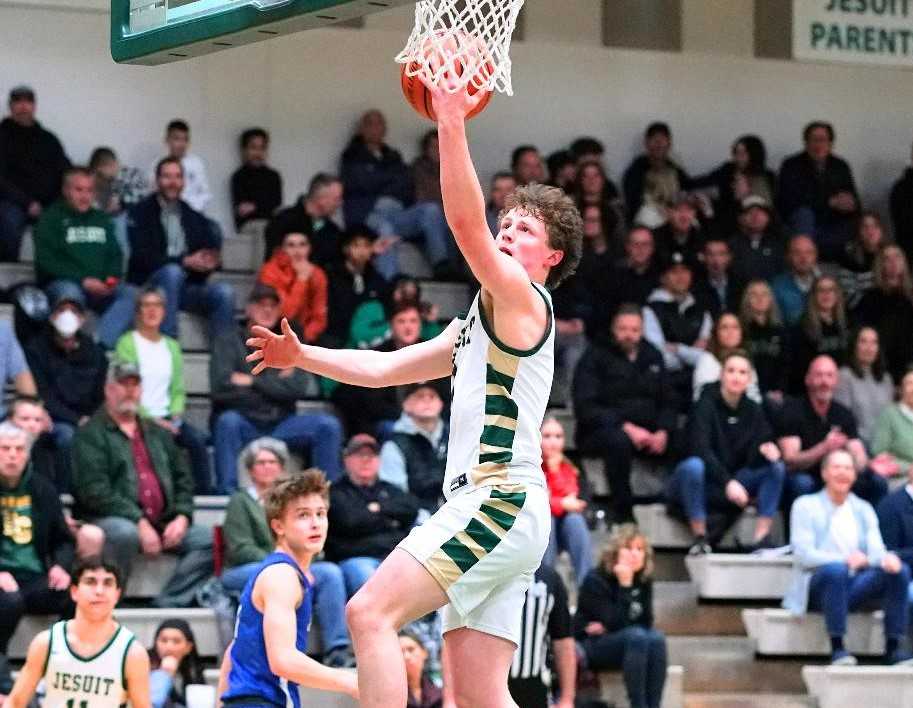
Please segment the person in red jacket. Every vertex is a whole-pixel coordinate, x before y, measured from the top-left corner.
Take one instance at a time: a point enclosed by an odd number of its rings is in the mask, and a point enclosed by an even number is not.
[[[541,428],[543,464],[543,469],[549,491],[552,520],[552,530],[543,563],[554,568],[559,551],[567,551],[570,555],[577,583],[581,583],[592,567],[593,553],[588,526],[583,514],[588,502],[580,498],[579,471],[564,455],[565,433],[561,423],[553,417],[546,417]]]
[[[258,275],[259,281],[274,288],[279,295],[282,315],[300,324],[304,343],[313,343],[327,329],[327,303],[328,283],[325,271],[310,261],[311,246],[309,237],[304,233],[291,232],[284,235],[281,246],[262,267]]]

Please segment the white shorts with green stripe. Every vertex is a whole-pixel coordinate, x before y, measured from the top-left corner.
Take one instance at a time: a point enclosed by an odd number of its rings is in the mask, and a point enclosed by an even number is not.
[[[501,637],[519,644],[521,612],[527,590],[546,550],[551,526],[551,519],[547,490],[537,485],[506,484],[495,486],[484,486],[451,498],[426,522],[413,530],[399,545],[427,569],[446,593],[450,602],[444,611],[443,632],[464,627]]]

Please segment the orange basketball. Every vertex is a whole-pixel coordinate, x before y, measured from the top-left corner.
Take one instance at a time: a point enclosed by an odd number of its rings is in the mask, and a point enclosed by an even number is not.
[[[418,114],[432,121],[436,121],[436,116],[433,108],[431,95],[418,76],[408,76],[404,63],[401,67],[401,87],[406,100]],[[491,100],[492,92],[487,90],[485,95],[478,104],[467,116],[467,120],[472,118],[484,110]],[[470,95],[477,93],[479,89],[470,83],[467,88]],[[415,71],[418,67],[413,62],[409,71]]]

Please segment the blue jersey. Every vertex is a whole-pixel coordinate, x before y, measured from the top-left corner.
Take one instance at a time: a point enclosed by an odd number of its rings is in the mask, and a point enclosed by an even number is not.
[[[255,582],[265,568],[278,564],[289,564],[296,570],[302,587],[303,599],[296,611],[297,630],[296,649],[305,653],[312,610],[312,596],[310,583],[293,558],[282,552],[274,552],[265,558],[255,573],[248,581],[242,594],[237,615],[234,639],[231,651],[231,667],[228,679],[228,688],[222,697],[223,701],[246,699],[244,703],[265,703],[283,707],[300,708],[300,699],[297,684],[277,676],[270,669],[263,632],[263,614],[253,605],[252,594]]]

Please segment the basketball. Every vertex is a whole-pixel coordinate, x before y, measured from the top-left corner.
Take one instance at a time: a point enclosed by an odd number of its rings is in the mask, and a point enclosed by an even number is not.
[[[410,76],[407,71],[407,67],[404,63],[400,66],[401,80],[401,87],[406,100],[419,115],[432,121],[436,121],[436,116],[433,108],[431,95],[418,76]],[[479,103],[467,116],[467,120],[473,118],[484,110],[490,102],[492,95],[492,91],[486,91],[486,95],[481,99]],[[479,90],[471,83],[467,88],[471,96]],[[410,71],[414,71],[418,68],[414,63]]]

